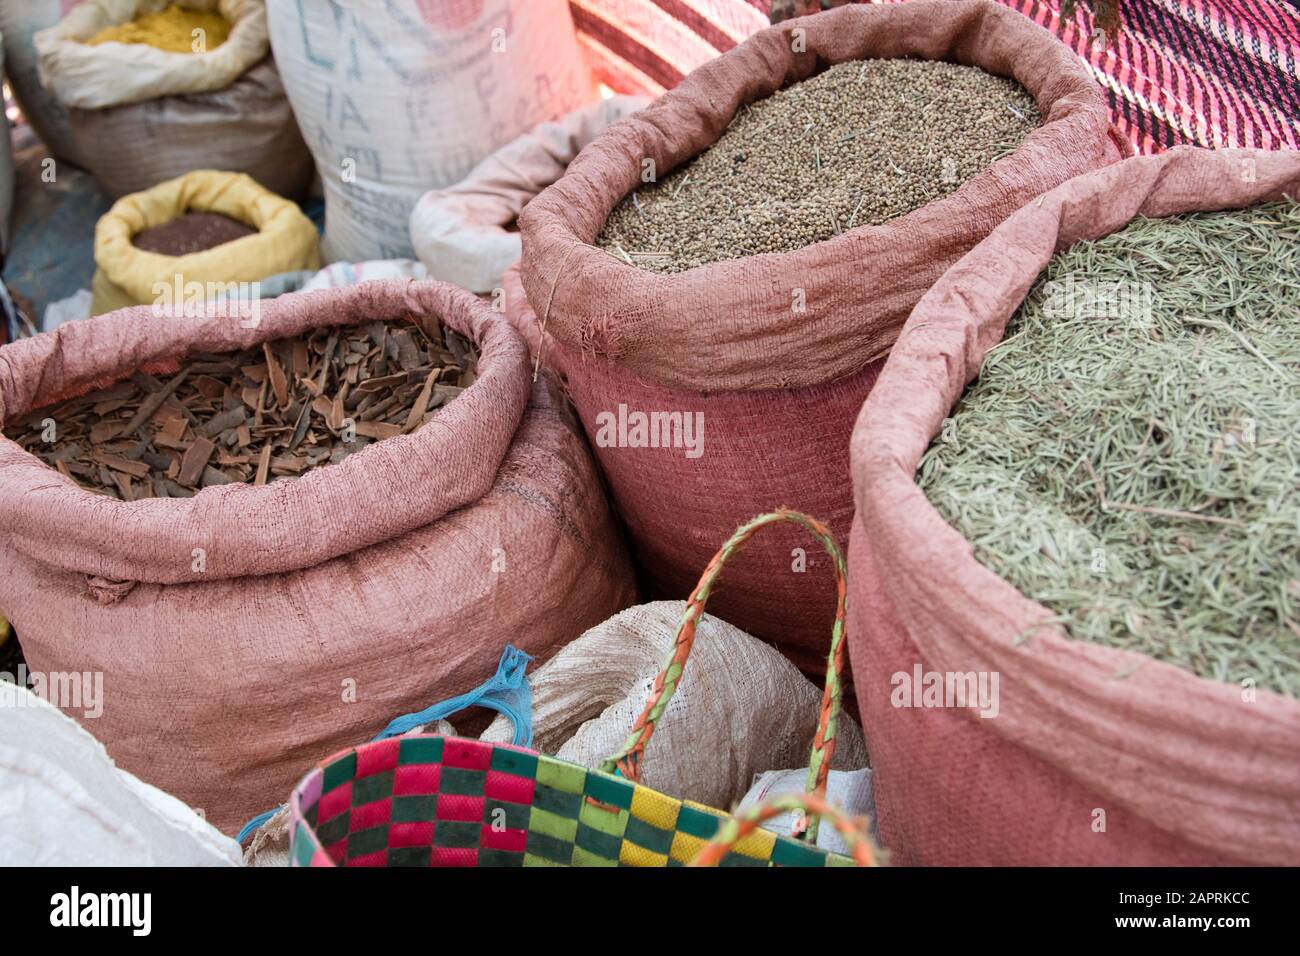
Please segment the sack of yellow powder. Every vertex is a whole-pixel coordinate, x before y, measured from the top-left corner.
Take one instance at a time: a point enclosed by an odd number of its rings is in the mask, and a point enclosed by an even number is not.
[[[272,192],[295,199],[304,197],[315,171],[270,52],[264,0],[83,0],[56,25],[35,35],[40,79],[64,109],[76,153],[105,190],[116,199],[202,167],[246,173]]]
[[[101,109],[168,96],[210,92],[225,89],[269,54],[269,44],[264,0],[184,0],[179,5],[169,0],[83,0],[53,27],[34,34],[41,83],[66,107]]]

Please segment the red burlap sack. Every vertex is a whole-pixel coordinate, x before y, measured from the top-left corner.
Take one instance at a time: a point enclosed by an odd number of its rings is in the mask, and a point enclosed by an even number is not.
[[[695,71],[650,107],[609,127],[572,162],[566,175],[531,202],[521,216],[524,288],[544,331],[543,363],[565,373],[572,399],[594,444],[599,413],[629,410],[704,414],[703,456],[688,460],[680,448],[595,448],[649,583],[657,594],[678,597],[689,592],[716,546],[743,520],[782,504],[818,516],[847,540],[852,511],[847,445],[854,418],[910,308],[944,270],[1021,204],[1066,179],[1119,158],[1119,147],[1109,138],[1104,102],[1082,62],[1047,32],[1019,14],[991,3],[934,1],[891,7],[848,6],[767,29]],[[1046,122],[1017,149],[949,197],[881,226],[861,227],[801,250],[726,261],[667,276],[637,269],[591,245],[615,204],[639,185],[643,158],[651,158],[662,175],[715,143],[739,107],[840,61],[906,56],[952,60],[1014,77],[1034,94]],[[833,575],[825,559],[809,553],[805,578],[799,533],[789,528],[749,545],[711,605],[716,614],[757,636],[774,641],[808,672],[820,673],[833,604]],[[801,290],[807,311],[794,313],[796,290]],[[538,319],[507,304],[526,323]]]
[[[1120,230],[1135,217],[1240,207],[1300,192],[1300,153],[1179,148],[1158,156],[1138,158],[1074,179],[1018,212],[950,270],[916,307],[854,429],[851,455],[857,510],[850,551],[850,657],[873,765],[881,835],[895,862],[930,865],[1089,865],[1300,864],[1300,701],[1264,690],[1248,703],[1240,686],[1205,679],[1143,655],[1068,639],[1048,611],[975,561],[970,544],[938,515],[913,480],[918,461],[1043,267],[1057,250]],[[893,707],[891,675],[924,672],[998,672],[1000,709],[992,719],[964,709]],[[1094,831],[1098,809],[1105,812],[1105,832]]]
[[[433,315],[479,344],[478,380],[418,431],[371,445],[341,462],[262,487],[240,484],[205,489],[191,499],[110,500],[80,489],[8,440],[0,440],[0,610],[15,624],[33,672],[103,672],[103,716],[82,721],[123,768],[203,809],[227,833],[283,797],[319,756],[369,738],[396,716],[470,689],[492,675],[507,642],[543,660],[582,632],[636,601],[633,575],[584,440],[558,392],[546,378],[532,386],[526,346],[514,331],[471,295],[444,284],[390,281],[263,301],[260,327],[245,330],[232,318],[157,318],[145,306],[65,327],[0,349],[0,422],[144,367],[162,372],[187,351],[226,352],[315,328]]]

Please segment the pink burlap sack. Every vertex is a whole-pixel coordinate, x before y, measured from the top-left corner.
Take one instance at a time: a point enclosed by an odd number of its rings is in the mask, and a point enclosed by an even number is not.
[[[1070,640],[1045,609],[975,561],[971,545],[940,517],[913,480],[918,461],[1044,266],[1058,250],[1120,230],[1135,217],[1242,207],[1300,192],[1300,153],[1179,148],[1158,156],[1138,158],[1074,179],[1019,211],[951,269],[915,307],[853,432],[852,465],[857,509],[850,550],[850,657],[873,765],[881,836],[895,862],[930,865],[1096,865],[1299,864],[1300,855],[1300,701],[1264,690],[1247,703],[1241,686],[1204,679],[1141,654]],[[925,672],[998,672],[1000,705],[996,717],[983,719],[970,710],[891,706],[892,674],[913,674],[918,665]]]
[[[148,306],[124,310],[0,348],[0,424],[48,402],[122,377],[141,367],[164,371],[188,351],[224,352],[313,329],[406,317],[436,317],[479,344],[478,380],[416,432],[376,443],[335,464],[262,487],[235,484],[205,489],[190,499],[109,500],[79,488],[8,440],[0,440],[0,610],[13,621],[34,672],[103,672],[102,716],[82,721],[123,768],[197,806],[227,833],[283,797],[319,756],[372,737],[393,717],[468,690],[493,674],[507,642],[542,660],[585,630],[637,601],[632,573],[582,435],[554,385],[544,377],[533,386],[525,342],[476,298],[449,285],[394,280],[262,301],[260,326],[246,330],[233,318],[156,318]]]
[[[531,307],[506,305],[510,315],[539,328],[525,335],[541,342],[542,363],[562,372],[630,533],[641,568],[658,596],[687,595],[714,549],[740,522],[781,504],[818,516],[846,540],[853,510],[847,447],[853,420],[909,310],[943,270],[1024,202],[1070,177],[1119,158],[1119,148],[1109,137],[1104,100],[1079,59],[1033,21],[993,3],[935,0],[888,7],[850,6],[768,28],[699,69],[648,108],[611,126],[575,158],[564,177],[533,200],[522,213],[523,283]],[[948,59],[1014,77],[1034,94],[1046,122],[1014,151],[946,198],[883,225],[857,228],[798,251],[730,260],[667,276],[629,266],[591,244],[617,202],[640,185],[643,158],[651,158],[662,175],[713,144],[740,107],[835,63],[868,57]],[[820,674],[833,605],[833,576],[826,559],[804,552],[796,529],[783,529],[747,547],[711,606],[719,616],[761,638],[773,640],[806,671]],[[703,454],[689,459],[680,448],[599,447],[597,416],[618,413],[621,404],[631,411],[703,414]],[[794,312],[797,289],[807,311]]]

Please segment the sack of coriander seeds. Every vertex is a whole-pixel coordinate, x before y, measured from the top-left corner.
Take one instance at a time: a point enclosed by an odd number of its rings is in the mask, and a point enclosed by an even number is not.
[[[852,5],[770,27],[701,67],[648,108],[607,128],[521,213],[523,302],[504,305],[547,366],[563,374],[655,597],[684,594],[715,546],[739,522],[779,504],[819,515],[837,530],[849,527],[852,511],[847,445],[852,424],[910,308],[941,273],[1017,207],[1072,176],[1114,161],[1122,153],[1109,131],[1103,96],[1076,55],[1032,21],[992,2],[922,2],[892,6]],[[761,639],[773,641],[805,671],[818,674],[833,585],[830,566],[785,529],[752,546],[715,603],[719,616]]]

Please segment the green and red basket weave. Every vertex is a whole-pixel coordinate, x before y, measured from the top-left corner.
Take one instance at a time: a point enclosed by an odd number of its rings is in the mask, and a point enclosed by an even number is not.
[[[828,529],[810,517],[785,509],[758,517],[740,528],[713,558],[687,604],[671,654],[627,743],[598,769],[589,769],[520,747],[437,735],[414,735],[375,741],[338,753],[310,772],[290,797],[291,866],[680,866],[689,864],[735,866],[844,866],[873,864],[877,857],[861,826],[826,804],[823,796],[834,750],[844,662],[845,583],[843,558]],[[791,520],[813,531],[833,558],[839,581],[836,616],[819,724],[813,744],[807,795],[775,801],[734,820],[722,811],[666,795],[640,783],[639,764],[644,750],[681,679],[711,587],[725,561],[764,525]],[[759,827],[764,818],[797,806],[809,811],[802,839],[780,836]],[[830,853],[814,845],[820,816],[830,818],[854,854],[852,858]]]

